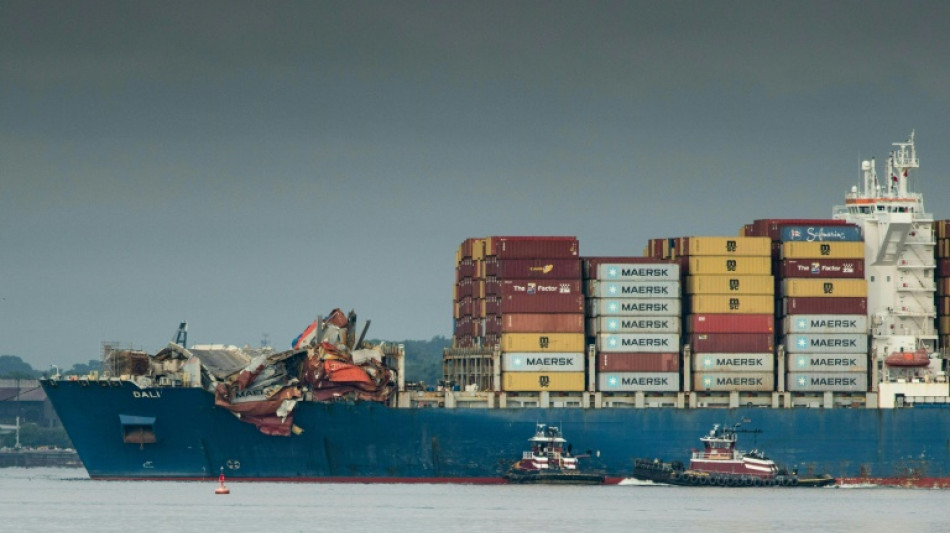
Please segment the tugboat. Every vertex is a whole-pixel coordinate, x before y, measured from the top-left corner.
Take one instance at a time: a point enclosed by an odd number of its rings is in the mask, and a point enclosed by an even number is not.
[[[590,457],[590,453],[579,455],[572,455],[572,446],[568,444],[565,450],[566,441],[561,432],[560,428],[539,423],[534,436],[529,439],[532,448],[523,452],[522,458],[514,463],[504,477],[510,483],[533,484],[574,484],[593,485],[604,484],[605,475],[593,472],[585,472],[578,469],[578,459]]]
[[[812,476],[800,476],[795,470],[789,471],[780,467],[759,450],[744,452],[736,448],[739,423],[731,427],[715,424],[711,432],[699,438],[704,445],[703,450],[693,450],[688,469],[680,461],[663,462],[659,459],[635,459],[633,478],[674,485],[697,486],[757,487],[768,486],[795,487],[819,487],[835,484],[835,479],[827,474]]]

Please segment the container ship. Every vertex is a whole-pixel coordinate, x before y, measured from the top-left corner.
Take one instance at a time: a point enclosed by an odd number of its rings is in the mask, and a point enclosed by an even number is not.
[[[826,472],[844,481],[950,487],[950,390],[945,376],[950,319],[950,221],[936,221],[924,209],[922,195],[908,191],[908,175],[918,167],[913,135],[888,157],[886,183],[878,181],[874,161],[862,162],[862,180],[827,219],[757,219],[731,236],[656,236],[639,255],[583,257],[577,237],[496,236],[464,239],[455,254],[456,278],[453,288],[453,345],[443,353],[443,380],[436,390],[418,390],[405,382],[403,346],[369,344],[355,314],[336,309],[316,320],[284,352],[219,345],[188,346],[186,323],[174,341],[155,354],[107,347],[102,374],[47,379],[41,382],[91,477],[95,479],[213,479],[221,473],[238,480],[503,483],[512,458],[521,452],[524,436],[540,423],[554,424],[576,439],[568,445],[597,459],[595,469],[611,483],[632,475],[636,458],[687,454],[698,430],[739,421],[756,429],[753,447],[770,449],[780,461],[803,473]]]

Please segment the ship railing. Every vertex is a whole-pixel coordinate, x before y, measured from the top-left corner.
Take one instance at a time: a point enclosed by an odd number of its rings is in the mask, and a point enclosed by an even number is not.
[[[950,397],[942,396],[906,396],[902,398],[904,407],[933,407],[950,408]]]

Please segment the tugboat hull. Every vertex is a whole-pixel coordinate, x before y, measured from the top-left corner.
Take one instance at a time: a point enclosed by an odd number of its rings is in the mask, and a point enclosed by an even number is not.
[[[763,477],[741,474],[703,472],[698,470],[684,469],[679,465],[647,459],[637,459],[635,465],[633,476],[635,479],[680,486],[746,487],[818,487],[834,485],[836,480],[832,477],[826,474],[818,476],[800,476],[793,474],[781,474],[769,477]]]
[[[585,473],[549,472],[521,472],[516,470],[512,470],[504,476],[509,483],[522,484],[540,484],[563,485],[597,485],[604,484],[605,480],[605,476],[601,474]]]

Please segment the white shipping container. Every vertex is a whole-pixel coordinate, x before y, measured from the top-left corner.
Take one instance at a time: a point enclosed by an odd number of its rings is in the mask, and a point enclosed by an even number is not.
[[[588,319],[588,334],[593,335],[600,333],[680,333],[680,317],[676,316],[655,317],[651,316],[627,317],[620,316],[608,317],[601,317]]]
[[[789,372],[786,380],[788,392],[860,392],[867,391],[867,373],[855,372],[805,373],[794,372]]]
[[[867,334],[868,330],[867,316],[862,314],[837,315],[833,314],[820,314],[816,315],[787,315],[784,319],[784,332],[789,333],[848,333]]]
[[[595,279],[602,280],[631,281],[678,281],[680,277],[680,269],[678,264],[673,263],[639,264],[605,263],[597,266]]]
[[[680,316],[682,307],[680,298],[664,298],[660,299],[644,298],[589,298],[587,302],[587,315],[592,317],[605,316]]]
[[[585,354],[581,352],[553,352],[543,353],[521,352],[504,352],[502,356],[502,370],[506,372],[517,371],[550,372],[567,371],[576,372],[585,370]]]
[[[709,353],[695,355],[693,359],[693,370],[699,372],[772,372],[775,367],[775,355],[771,353]]]
[[[786,367],[789,372],[860,372],[865,373],[868,368],[868,354],[812,354],[790,353],[787,356],[787,363]]]
[[[680,376],[678,372],[603,372],[598,374],[598,391],[605,392],[629,392],[633,391],[656,392],[674,392],[680,390]]]
[[[649,333],[603,333],[596,336],[597,349],[602,352],[633,353],[639,352],[648,353],[677,353],[680,348],[680,338],[678,334]]]
[[[774,391],[775,380],[773,372],[694,372],[693,377],[693,391],[702,391],[719,392],[730,391],[765,392]]]
[[[786,353],[803,353],[807,354],[820,353],[868,353],[868,340],[866,334],[811,334],[797,333],[784,336]]]
[[[680,298],[680,281],[607,281],[589,280],[588,285],[588,296],[606,298]]]

